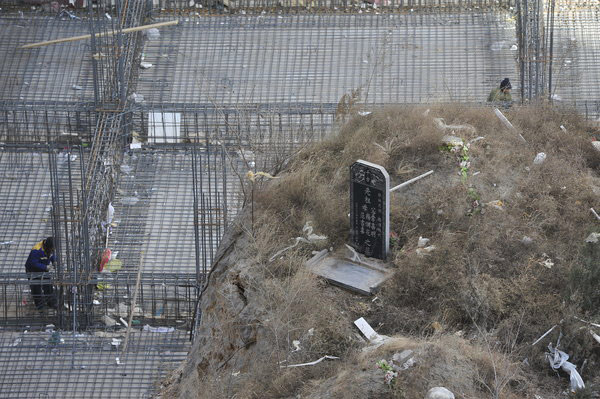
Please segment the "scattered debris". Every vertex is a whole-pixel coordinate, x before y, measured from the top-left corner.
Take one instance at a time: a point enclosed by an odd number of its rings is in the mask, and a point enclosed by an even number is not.
[[[248,171],[246,174],[246,176],[250,181],[255,182],[257,177],[261,176],[270,179],[274,179],[279,178],[274,176],[273,176],[268,173],[264,172],[258,172]]]
[[[129,98],[131,100],[136,104],[141,103],[144,101],[144,96],[140,94],[134,93],[130,95]]]
[[[476,129],[471,125],[467,124],[459,125],[446,125],[443,118],[433,118],[433,120],[438,128],[443,131],[447,130],[458,131],[463,130],[470,133],[475,133]]]
[[[598,242],[600,238],[600,233],[593,232],[592,234],[591,232],[585,240],[585,242],[590,243],[598,243]]]
[[[387,338],[386,336],[380,335],[373,329],[363,317],[362,317],[354,321],[354,323],[361,332],[371,343],[378,344],[383,343]]]
[[[360,111],[357,113],[361,116],[367,116],[371,114],[371,112],[367,111]]]
[[[494,112],[495,114],[506,127],[511,130],[516,131],[516,129],[497,107],[496,109],[495,107]],[[523,142],[527,142],[526,141],[523,136],[519,133],[518,134],[520,138]]]
[[[538,165],[543,163],[544,162],[546,158],[546,154],[543,152],[541,152],[537,154],[532,163]]]
[[[495,200],[488,202],[484,205],[492,207],[499,210],[503,210],[504,209],[504,205],[503,201],[499,200]]]
[[[543,252],[542,257],[545,258],[545,259],[539,262],[541,265],[549,269],[553,267],[551,266],[554,266],[554,262],[548,256],[545,252],[544,254]]]
[[[120,365],[121,363],[119,357],[115,357],[115,361],[117,365]]]
[[[599,343],[600,343],[600,336],[595,333],[595,332],[590,329],[589,331],[593,338]]]
[[[131,174],[131,173],[133,170],[133,168],[129,165],[124,164],[120,166],[120,168],[121,172],[127,175]]]
[[[160,32],[158,28],[151,28],[146,30],[145,29],[144,33],[148,40],[155,40],[159,38],[160,38]]]
[[[449,135],[447,135],[442,138],[442,144],[449,146],[455,147],[456,146],[462,146],[465,144],[464,143],[463,139],[457,136]]]
[[[590,208],[590,210],[599,221],[600,219],[600,215],[598,215],[598,213],[593,209],[595,208]]]
[[[444,387],[435,387],[430,389],[427,393],[425,397],[425,399],[455,399],[455,397],[453,393],[446,388]]]
[[[117,347],[121,344],[122,340],[121,339],[113,338],[112,337],[111,345],[115,347]]]
[[[531,245],[533,243],[533,239],[531,237],[527,236],[523,236],[523,237],[520,241],[522,244],[527,245]]]
[[[556,325],[555,325],[551,328],[541,336],[533,343],[532,342],[532,346],[534,346],[539,342],[551,332],[558,326]]]
[[[314,234],[313,232],[313,228],[311,225],[311,221],[307,221],[303,228],[303,232],[307,237],[296,237],[294,243],[290,246],[284,248],[274,254],[268,261],[271,262],[284,252],[297,246],[300,242],[309,243],[313,243],[319,241],[326,240],[327,238],[326,236]]]
[[[395,353],[392,358],[393,366],[396,371],[406,370],[414,365],[416,362],[414,358],[414,353],[411,349],[406,349],[399,353]]]
[[[131,206],[137,204],[135,203],[139,202],[139,198],[130,196],[131,197],[123,197],[121,201],[123,205]]]
[[[121,317],[120,316],[119,321],[126,327],[128,327],[128,323]]]
[[[435,171],[431,170],[414,178],[402,183],[401,184],[390,189],[390,192],[392,192],[402,188],[425,177],[428,176],[434,172]]]
[[[49,344],[52,345],[57,345],[63,343],[64,343],[64,339],[61,338],[60,332],[56,331],[53,331],[48,341]]]
[[[328,359],[329,360],[335,360],[339,359],[339,357],[327,355],[325,355],[319,359],[312,362],[298,364],[283,366],[279,366],[282,368],[300,367],[307,366],[312,366],[317,364],[324,360]]]
[[[107,215],[106,221],[109,226],[112,222],[115,210],[111,202],[109,202],[107,210]]]
[[[74,90],[83,90],[83,87],[78,85],[73,85],[72,88]]]
[[[118,322],[110,317],[106,315],[102,316],[102,322],[108,327],[112,327],[119,324],[118,323]]]
[[[417,255],[423,256],[427,255],[437,248],[433,245],[427,246],[431,239],[420,237],[419,238],[416,251]]]
[[[5,242],[0,242],[0,245],[9,245],[17,243],[14,241],[3,241]]]
[[[152,63],[146,62],[141,62],[140,65],[141,68],[144,69],[148,69],[152,67],[153,65]]]
[[[580,318],[576,316],[574,316],[574,318],[582,322],[593,326],[596,327],[600,328],[600,324],[594,323],[593,322],[589,322]]]
[[[170,333],[175,331],[175,327],[153,327],[147,324],[143,326],[143,331],[154,333]]]
[[[353,262],[359,262],[360,264],[361,260],[360,257],[356,250],[354,248],[347,244],[344,245],[350,250],[352,254],[352,258],[350,260]]]
[[[548,346],[549,353],[546,353],[546,357],[549,361],[550,365],[554,370],[561,369],[569,374],[570,376],[571,391],[573,392],[586,387],[581,377],[577,371],[576,367],[573,363],[566,361],[569,359],[569,355],[564,352],[552,347],[551,342]]]
[[[598,151],[600,151],[600,141],[592,141],[592,146]]]
[[[301,350],[300,345],[300,341],[296,340],[293,340],[292,343],[293,347],[294,345],[294,350],[291,352],[296,352]]]

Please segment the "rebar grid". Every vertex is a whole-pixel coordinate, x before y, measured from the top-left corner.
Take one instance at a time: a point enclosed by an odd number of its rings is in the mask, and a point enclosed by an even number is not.
[[[2,259],[2,272],[19,272],[24,271],[24,265],[30,250],[36,243],[52,233],[51,214],[52,199],[48,160],[47,154],[41,152],[0,150],[0,159],[0,209],[0,255]]]
[[[144,272],[160,272],[205,273],[210,266],[215,251],[225,228],[226,217],[235,217],[240,201],[239,182],[234,174],[228,172],[230,165],[218,146],[215,152],[205,148],[194,153],[188,144],[188,150],[157,151],[149,149],[126,155],[121,168],[122,173],[113,204],[115,211],[114,219],[116,226],[111,228],[112,233],[108,241],[108,247],[119,253],[118,258],[123,261],[123,270],[136,271],[142,261]],[[199,254],[195,250],[196,237],[194,231],[197,225],[202,237]],[[198,225],[194,220],[194,209],[197,209]],[[195,199],[194,189],[199,186]],[[239,163],[238,156],[234,162]]]
[[[25,13],[24,18],[0,18],[0,70],[2,77],[0,81],[0,99],[16,101],[64,101],[76,104],[94,100],[94,84],[90,58],[90,40],[65,43],[33,49],[17,49],[22,45],[50,39],[89,34],[89,24],[85,21],[68,19],[64,20],[51,17],[41,17]]]
[[[360,90],[360,101],[364,103],[418,103],[443,101],[482,102],[500,77],[517,78],[515,27],[509,12],[467,12],[461,13],[434,13],[363,15],[299,15],[223,16],[190,18],[176,26],[163,29],[158,40],[147,42],[144,48],[145,60],[153,64],[152,68],[140,72],[137,89],[148,102],[180,102],[212,105],[224,108],[234,108],[238,105],[260,103],[337,103],[344,94],[356,89]]]
[[[154,9],[163,12],[175,12],[188,13],[194,11],[213,13],[238,12],[253,12],[260,13],[264,11],[287,13],[313,11],[346,11],[355,12],[370,9],[381,11],[421,8],[438,9],[473,8],[486,8],[509,7],[514,6],[516,0],[370,0],[366,1],[360,0],[190,0],[153,0]]]
[[[600,91],[598,84],[600,80],[600,66],[598,62],[600,55],[600,5],[596,2],[580,2],[576,4],[562,0],[557,0],[555,6],[554,21],[554,45],[552,63],[553,67],[551,99],[560,104],[562,102],[575,105],[578,110],[592,120],[600,118],[600,109],[599,105]]]
[[[170,332],[152,332],[134,329],[129,333],[127,350],[123,351],[125,332],[107,333],[74,333],[56,332],[51,327],[44,331],[4,332],[0,334],[0,398],[26,398],[41,397],[64,398],[114,398],[151,397],[156,390],[156,381],[166,376],[167,372],[184,360],[189,348],[187,333],[176,329]]]

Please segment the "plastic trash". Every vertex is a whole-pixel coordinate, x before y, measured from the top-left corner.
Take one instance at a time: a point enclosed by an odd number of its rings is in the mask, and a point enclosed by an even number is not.
[[[138,201],[139,203],[139,198],[135,197],[124,197],[121,202],[122,202],[123,205],[135,205]]]
[[[111,203],[109,202],[107,210],[107,218],[106,220],[108,225],[109,223],[109,226],[112,222],[115,210]]]
[[[571,391],[574,392],[577,390],[585,388],[585,385],[574,364],[568,361],[569,355],[564,352],[552,347],[551,342],[548,346],[549,353],[546,353],[546,357],[549,362],[551,367],[556,370],[560,368],[561,369],[566,372],[570,375],[570,379]]]
[[[172,327],[153,327],[149,325],[145,324],[143,328],[143,331],[155,333],[167,333],[174,332],[176,328]]]
[[[317,241],[326,240],[327,238],[326,236],[314,234],[313,232],[313,228],[310,221],[307,221],[303,228],[303,232],[307,237],[296,237],[294,244],[284,248],[274,254],[269,260],[269,263],[275,259],[284,252],[288,250],[297,246],[301,242],[308,243],[312,243]]]
[[[111,250],[108,248],[106,248],[103,252],[100,264],[99,271],[102,272],[108,262],[110,261],[112,254]]]
[[[129,98],[131,100],[135,103],[140,103],[144,101],[144,96],[140,94],[134,93],[130,95]]]
[[[160,38],[160,33],[158,29],[156,28],[151,28],[144,31],[145,35],[146,36],[148,40],[154,40]]]
[[[418,248],[423,248],[427,246],[427,245],[430,241],[430,239],[426,238],[420,236],[418,240]]]
[[[545,161],[546,157],[546,154],[543,152],[539,152],[534,159],[533,163],[537,165],[541,164]]]
[[[600,233],[591,232],[585,240],[586,243],[598,243],[598,242],[600,238]]]

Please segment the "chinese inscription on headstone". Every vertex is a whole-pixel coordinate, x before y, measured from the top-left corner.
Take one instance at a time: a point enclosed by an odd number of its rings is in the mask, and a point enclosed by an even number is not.
[[[390,181],[388,173],[382,166],[361,160],[357,160],[350,168],[350,175],[351,185],[350,189],[351,205],[350,217],[351,221],[351,245],[359,252],[369,257],[385,259],[389,249],[389,190]]]

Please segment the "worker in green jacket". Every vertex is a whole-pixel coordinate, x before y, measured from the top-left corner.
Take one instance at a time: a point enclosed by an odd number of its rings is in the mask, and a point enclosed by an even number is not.
[[[508,103],[512,102],[512,98],[510,92],[512,88],[509,78],[504,78],[501,82],[499,87],[493,89],[490,93],[487,100],[489,102],[497,102]]]

